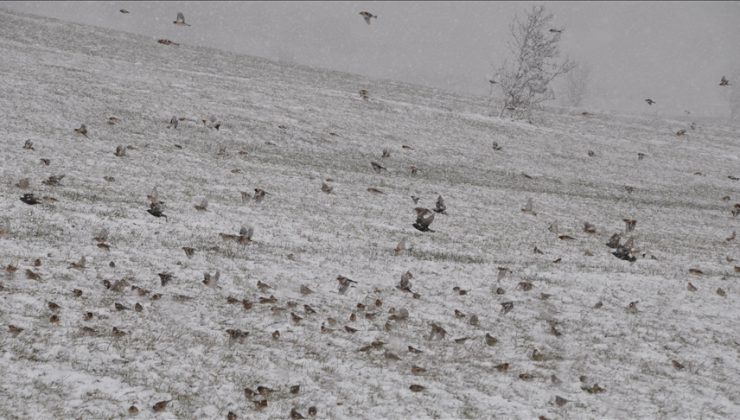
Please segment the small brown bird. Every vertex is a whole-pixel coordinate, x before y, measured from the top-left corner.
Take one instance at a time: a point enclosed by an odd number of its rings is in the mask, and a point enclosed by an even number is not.
[[[21,333],[24,329],[11,324],[7,326],[9,327],[9,333],[14,334],[12,335],[16,336]]]
[[[303,321],[303,318],[299,316],[292,312],[291,313],[291,319],[295,324],[299,324],[302,319]]]
[[[264,400],[254,401],[255,407],[255,409],[260,410],[260,411],[264,409],[268,406],[268,400],[266,399],[262,399]]]
[[[139,303],[137,302],[134,307],[136,312],[142,312],[143,310],[143,306]]]
[[[290,415],[291,419],[295,420],[299,420],[304,419],[306,418],[295,409],[297,408],[292,408]]]
[[[360,95],[362,99],[367,101],[369,98],[369,93],[366,89],[362,89],[359,91],[359,95]]]
[[[88,137],[88,132],[86,127],[85,124],[80,124],[82,125],[78,128],[74,129],[74,131],[85,136],[86,137]]]
[[[45,180],[41,182],[45,185],[52,186],[58,186],[62,180],[65,176],[64,174],[60,175],[52,175],[50,176]]]
[[[347,326],[344,327],[344,328],[348,333],[353,334],[358,331],[357,329]]]
[[[115,306],[116,310],[121,311],[126,310],[130,310],[130,308],[118,302],[116,302],[114,306]]]
[[[426,372],[426,369],[423,368],[415,365],[412,365],[411,370],[410,370],[413,375],[420,375]]]
[[[115,156],[120,157],[125,157],[126,155],[126,147],[122,146],[123,145],[119,145],[116,147],[116,151],[114,153]]]
[[[26,189],[30,188],[30,179],[28,178],[22,178],[24,179],[20,179],[15,185],[17,187],[21,189]],[[21,200],[23,201],[23,197]]]
[[[410,291],[411,285],[410,281],[413,277],[413,275],[410,271],[406,271],[402,276],[397,288],[404,291]]]
[[[351,285],[353,283],[357,284],[357,282],[346,277],[341,275],[340,275],[335,279],[337,280],[339,284],[339,288],[338,290],[340,294],[344,294],[348,289]]]
[[[636,223],[637,221],[633,219],[629,219],[625,218],[623,220],[625,224],[625,233],[628,233],[633,231],[636,225]]]
[[[314,406],[310,406],[308,410],[308,414],[313,417],[317,415],[317,408]]]
[[[699,275],[703,275],[703,271],[697,268],[690,268],[689,271],[690,274]]]
[[[444,339],[447,333],[445,329],[438,325],[432,322],[431,327],[430,339],[438,338],[440,339]]]
[[[159,275],[161,282],[161,286],[166,286],[173,278],[173,273],[169,272],[162,272],[157,274]]]
[[[402,238],[394,249],[394,255],[397,256],[401,254],[406,248],[406,239],[404,238]]]
[[[420,392],[424,390],[425,388],[424,386],[417,384],[413,384],[411,385],[410,385],[409,389],[414,392]]]
[[[690,281],[687,285],[687,290],[693,292],[697,291],[697,289]]]
[[[410,353],[418,354],[422,353],[422,351],[412,346],[407,346]]]
[[[684,369],[684,365],[676,360],[672,360],[672,363],[673,367],[679,370]]]
[[[536,216],[537,214],[533,209],[533,202],[532,198],[528,198],[527,202],[524,208],[521,209],[522,212],[531,214]]]
[[[30,139],[27,139],[24,144],[23,149],[28,150],[35,150],[33,143]]]
[[[227,420],[237,420],[237,415],[233,412],[229,411],[227,415]]]
[[[561,240],[574,240],[576,239],[568,235],[560,235],[557,237]]]
[[[379,173],[384,170],[388,171],[387,170],[385,167],[378,163],[373,161],[371,161],[371,165],[373,169],[376,173]]]
[[[496,345],[498,341],[496,337],[492,336],[488,333],[487,333],[485,337],[485,342],[488,346],[492,346]]]
[[[114,337],[121,337],[126,335],[127,334],[123,331],[114,326],[112,329],[112,333]]]
[[[167,400],[165,401],[161,401],[156,403],[152,408],[154,412],[161,412],[165,410],[169,402],[173,401],[171,400]]]
[[[372,17],[373,18],[377,19],[378,15],[374,15],[369,12],[366,11],[362,11],[358,14],[362,16],[368,25],[370,25]]]
[[[218,269],[215,274],[213,276],[208,273],[209,272],[204,272],[204,279],[202,282],[205,286],[210,287],[218,287],[218,281],[220,277],[220,272]]]
[[[502,306],[501,313],[506,314],[512,310],[514,306],[514,303],[511,301],[507,301],[509,302],[505,302],[501,303],[501,308]]]
[[[620,246],[621,236],[619,233],[616,233],[611,236],[609,242],[605,245],[611,248],[617,248]]]
[[[523,282],[519,282],[517,288],[522,290],[525,291],[529,291],[533,288],[533,284],[531,282],[525,281],[521,281]]]
[[[726,297],[726,293],[722,288],[718,288],[716,291],[717,295],[721,296],[722,297]]]
[[[447,214],[445,213],[446,209],[446,206],[443,197],[440,195],[438,195],[438,198],[435,205],[434,212],[438,213]]]
[[[496,369],[501,372],[505,372],[507,371],[509,367],[509,363],[502,363],[495,366]]]
[[[260,188],[255,188],[254,191],[255,191],[254,195],[253,199],[254,197],[255,202],[260,203],[264,198],[267,193],[267,192]]]
[[[50,159],[45,158],[41,158],[40,161],[40,162],[46,166],[49,166],[50,164]]]
[[[173,23],[178,26],[192,26],[190,25],[185,23],[185,20],[184,15],[182,12],[178,12],[177,15],[176,19]]]
[[[325,182],[322,182],[321,191],[328,194],[331,194],[333,190],[333,187],[329,185]]]
[[[637,305],[640,302],[638,301],[633,301],[628,305],[627,310],[628,313],[635,314],[638,312]]]
[[[300,385],[293,385],[295,386],[291,386],[289,390],[291,394],[298,394],[300,391]]]
[[[730,85],[728,79],[727,80],[725,76],[722,76],[721,80],[719,84],[721,86],[728,86]]]
[[[194,248],[190,247],[182,247],[183,250],[188,258],[192,258],[194,254],[195,250]]]
[[[605,392],[606,390],[598,385],[597,383],[590,387],[584,385],[581,389],[585,391],[590,394],[596,394]]]
[[[675,133],[677,137],[678,136],[682,136],[686,134],[686,130],[685,129],[681,129],[679,130]]]
[[[128,414],[131,416],[136,416],[139,414],[139,410],[135,405],[131,405],[128,409]]]
[[[199,204],[194,205],[194,208],[199,211],[207,211],[208,207],[208,200],[205,198],[203,198]]]
[[[308,287],[304,285],[301,285],[300,288],[300,293],[304,295],[309,295],[313,293],[313,291]]]
[[[583,232],[588,233],[592,234],[597,232],[595,226],[588,222],[584,222]]]
[[[26,269],[25,273],[27,278],[31,280],[39,280],[41,279],[41,275],[29,269]]]

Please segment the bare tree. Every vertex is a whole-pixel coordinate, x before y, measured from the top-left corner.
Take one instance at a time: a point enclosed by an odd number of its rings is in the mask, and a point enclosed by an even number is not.
[[[534,107],[545,101],[554,99],[554,93],[550,83],[556,78],[570,71],[575,65],[571,60],[557,61],[560,54],[559,43],[563,29],[557,29],[550,26],[553,15],[545,12],[544,5],[533,6],[527,14],[525,21],[520,21],[518,17],[512,23],[510,29],[513,38],[509,45],[510,50],[515,58],[512,62],[505,61],[498,71],[495,79],[503,94],[504,100],[499,116],[503,116],[505,111],[509,111],[516,115],[528,114]]]
[[[586,65],[582,63],[578,63],[565,77],[565,102],[570,106],[575,107],[580,106],[587,92],[590,79],[590,68]]]

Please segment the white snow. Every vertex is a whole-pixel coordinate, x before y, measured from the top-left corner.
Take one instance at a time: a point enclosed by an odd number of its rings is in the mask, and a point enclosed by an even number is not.
[[[701,120],[681,138],[674,133],[689,122],[649,117],[548,111],[536,114],[534,124],[495,118],[485,99],[459,96],[429,88],[273,62],[210,49],[160,45],[155,39],[0,10],[0,262],[18,269],[0,276],[0,418],[106,418],[127,416],[128,407],[136,404],[144,418],[225,418],[230,410],[241,418],[288,417],[293,407],[305,416],[313,405],[321,418],[740,418],[739,242],[725,240],[740,224],[730,211],[740,200],[740,169],[740,130],[716,120]],[[636,218],[635,241],[642,254],[634,264],[617,259],[605,245],[611,235],[624,230],[623,218]],[[431,234],[414,230],[414,206],[433,207],[439,193],[444,197],[448,214],[436,214]],[[275,389],[260,412],[242,390],[262,385]],[[147,194],[156,186],[168,220],[149,215]],[[254,226],[253,242],[243,246],[218,234],[237,235],[241,226]],[[18,199],[27,192],[57,200],[29,207]],[[419,299],[395,288],[407,270]],[[256,187],[268,192],[263,202],[242,202],[241,191],[253,194]],[[98,247],[93,237],[102,228],[109,229],[109,251]],[[202,273],[220,270],[219,287],[205,287]],[[338,274],[357,281],[343,296],[338,293]],[[390,308],[409,310],[408,321],[388,321]],[[102,285],[125,277],[129,285],[118,293]],[[447,330],[446,338],[429,340],[432,322]],[[217,132],[200,122],[212,115],[223,123]],[[547,228],[553,222],[574,241],[561,240]],[[49,175],[66,175],[58,187],[41,184]],[[381,350],[357,351],[375,339],[387,343]],[[394,257],[393,248],[406,236],[408,250]],[[249,332],[245,339],[230,339],[227,328]],[[164,413],[153,413],[155,402],[172,399]],[[174,280],[162,287],[158,273],[172,271]],[[510,267],[512,274],[497,282],[498,266]],[[536,216],[519,210],[531,196]],[[369,161],[381,162],[389,170],[376,175]],[[320,191],[324,179],[333,178],[331,195]],[[23,191],[14,184],[29,176],[32,188]],[[582,390],[596,383],[606,391],[597,395]],[[124,157],[113,156],[118,145],[131,146]],[[583,233],[583,222],[594,223],[597,234]],[[172,116],[184,117],[175,130],[167,127]],[[514,302],[513,311],[501,314],[501,302]],[[499,339],[495,347],[485,345],[487,332]],[[205,197],[210,205],[205,213],[194,208]],[[27,268],[42,275],[40,281],[26,278]],[[89,139],[72,131],[85,123]],[[277,304],[259,304],[259,298],[272,295]],[[86,269],[69,268],[85,255]],[[427,369],[421,376],[410,373],[413,364]],[[535,285],[530,292],[516,286],[524,280]],[[384,358],[384,349],[401,357],[399,361]],[[300,285],[309,286],[315,293],[302,296]],[[561,407],[553,403],[557,395],[569,401]],[[130,285],[152,291],[141,297]],[[369,101],[360,99],[359,89],[368,89]],[[111,115],[122,119],[117,125],[106,124]],[[50,301],[62,306],[56,313],[47,307]],[[637,300],[637,314],[625,309]],[[189,259],[181,247],[196,249]],[[127,333],[114,338],[113,326]],[[116,301],[131,309],[117,312]],[[8,325],[25,329],[16,336]],[[257,281],[272,287],[260,292]],[[22,148],[30,138],[35,150]],[[291,311],[304,320],[291,322]],[[412,383],[426,388],[412,393]],[[508,372],[495,369],[506,361]],[[241,299],[254,303],[246,311]],[[467,323],[476,314],[479,326]]]

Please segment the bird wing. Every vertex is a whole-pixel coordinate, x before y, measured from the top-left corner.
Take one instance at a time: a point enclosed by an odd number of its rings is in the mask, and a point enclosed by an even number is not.
[[[179,22],[185,23],[184,14],[182,12],[178,12],[176,21]]]

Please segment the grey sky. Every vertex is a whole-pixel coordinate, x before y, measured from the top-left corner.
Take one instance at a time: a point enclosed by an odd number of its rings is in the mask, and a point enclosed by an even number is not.
[[[506,56],[510,22],[516,14],[523,15],[535,2],[140,2],[5,2],[0,7],[72,21],[259,56],[362,74],[372,77],[400,80],[434,86],[464,93],[486,95],[489,91],[487,78]],[[688,109],[695,115],[724,116],[728,114],[729,89],[717,86],[724,74],[734,83],[733,77],[740,77],[740,1],[726,2],[547,2],[545,7],[555,15],[555,24],[566,28],[562,38],[562,52],[591,68],[592,84],[584,106],[607,111],[677,115]],[[192,27],[177,27],[171,23],[180,10]],[[380,17],[368,26],[358,13],[366,9]],[[658,103],[649,109],[643,100],[652,97]],[[120,14],[121,7],[130,10],[131,14]]]

